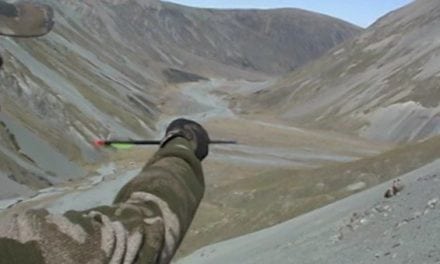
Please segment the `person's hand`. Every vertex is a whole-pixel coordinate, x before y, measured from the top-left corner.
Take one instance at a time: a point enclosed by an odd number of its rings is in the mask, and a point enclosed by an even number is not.
[[[210,140],[207,131],[199,124],[191,120],[181,118],[175,120],[170,123],[166,130],[166,134],[161,143],[161,147],[165,146],[170,140],[176,137],[182,137],[188,140],[191,144],[195,154],[197,158],[201,161],[208,155],[209,149],[209,144]]]

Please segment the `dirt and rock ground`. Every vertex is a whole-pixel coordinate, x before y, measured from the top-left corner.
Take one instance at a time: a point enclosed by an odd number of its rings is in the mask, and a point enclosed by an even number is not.
[[[351,263],[440,263],[439,233],[440,223],[440,160],[437,160],[429,164],[400,177],[404,187],[397,195],[388,199],[384,198],[385,191],[392,185],[390,181],[279,225],[248,235],[206,247],[196,252],[192,255],[177,262],[181,264],[216,263]]]

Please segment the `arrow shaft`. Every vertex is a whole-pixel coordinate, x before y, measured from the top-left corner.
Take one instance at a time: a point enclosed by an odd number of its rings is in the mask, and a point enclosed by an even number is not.
[[[237,141],[233,141],[219,140],[212,140],[208,143],[211,144],[238,144]]]
[[[103,144],[108,146],[109,145],[116,144],[120,144],[139,145],[159,145],[161,141],[157,140],[110,140],[108,141],[104,141]]]
[[[162,142],[159,140],[108,140],[106,141],[97,141],[96,140],[95,145],[108,146],[115,144],[124,145],[158,145]],[[208,143],[211,144],[237,144],[237,141],[219,140],[212,140]]]

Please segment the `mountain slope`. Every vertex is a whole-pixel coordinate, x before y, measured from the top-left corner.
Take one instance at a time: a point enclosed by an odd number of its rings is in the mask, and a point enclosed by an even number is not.
[[[273,112],[292,122],[355,133],[369,138],[402,142],[424,138],[440,133],[440,92],[438,84],[440,76],[440,43],[438,39],[440,32],[440,2],[433,0],[415,2],[382,18],[358,37],[337,47],[321,58],[282,79],[272,87],[261,91],[252,99],[258,102],[257,106],[252,102],[248,103],[255,109],[266,106]]]
[[[192,8],[164,2],[139,0],[127,0],[114,2],[102,1],[88,5],[73,4],[69,1],[60,1],[67,4],[75,6],[86,20],[81,23],[91,28],[100,35],[101,39],[107,39],[132,48],[134,43],[138,53],[150,60],[179,68],[183,67],[199,73],[204,72],[204,68],[193,64],[197,58],[246,70],[269,73],[284,73],[307,62],[319,56],[337,44],[360,33],[360,28],[337,19],[326,16],[297,9],[253,10],[224,10]],[[69,13],[60,8],[59,12],[64,16],[68,17]]]
[[[160,29],[170,34],[165,41],[171,39],[178,45],[178,49],[224,64],[240,68],[273,74],[284,73],[322,55],[327,50],[359,33],[360,29],[345,22],[329,17],[295,9],[259,10],[210,10],[186,8],[165,4],[159,14],[166,17],[160,19],[157,26],[161,27],[164,19],[174,20],[178,19],[178,23],[171,24],[169,30]]]
[[[265,166],[258,172],[253,172],[252,176],[232,180],[219,186],[210,187],[207,191],[204,203],[196,216],[191,229],[187,235],[180,250],[187,254],[195,249],[208,244],[243,235],[283,222],[310,211],[377,185],[399,176],[417,169],[438,159],[438,150],[440,146],[440,136],[439,136],[421,142],[409,144],[389,150],[373,156],[342,163],[341,162],[310,169],[298,168],[269,168]],[[294,148],[291,152],[298,148]]]
[[[0,170],[23,183],[40,187],[84,176],[86,172],[78,167],[100,161],[103,153],[93,148],[90,143],[92,139],[109,137],[128,138],[152,137],[157,134],[158,122],[164,110],[169,115],[180,115],[181,109],[167,102],[180,102],[185,96],[175,87],[175,83],[200,80],[214,77],[259,80],[266,78],[270,75],[304,63],[344,40],[358,33],[360,29],[347,23],[331,18],[299,10],[249,11],[220,11],[188,8],[164,2],[141,0],[119,1],[94,1],[46,0],[55,9],[56,25],[52,33],[40,39],[2,39],[1,45],[5,61],[4,68],[0,73],[1,112],[0,121]],[[51,160],[58,160],[59,165],[55,165]],[[28,144],[36,146],[31,149]]]
[[[330,205],[301,216],[279,225],[251,234],[203,248],[188,257],[176,262],[182,264],[187,263],[196,264],[207,263],[211,264],[220,263],[307,263],[348,263],[421,263],[434,264],[440,262],[438,230],[439,226],[440,209],[438,189],[440,185],[440,160],[438,160],[400,177],[406,187],[399,195],[388,200],[383,197],[384,192],[392,183],[388,182]]]

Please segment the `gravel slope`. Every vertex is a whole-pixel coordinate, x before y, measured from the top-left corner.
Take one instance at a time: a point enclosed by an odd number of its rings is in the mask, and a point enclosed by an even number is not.
[[[404,190],[398,195],[390,199],[385,199],[383,195],[385,191],[392,183],[388,182],[330,205],[271,228],[245,236],[206,247],[179,261],[178,264],[217,263],[337,263],[440,263],[440,235],[437,231],[440,227],[440,195],[438,191],[440,187],[440,158],[432,163],[405,175],[400,178],[405,185]]]

